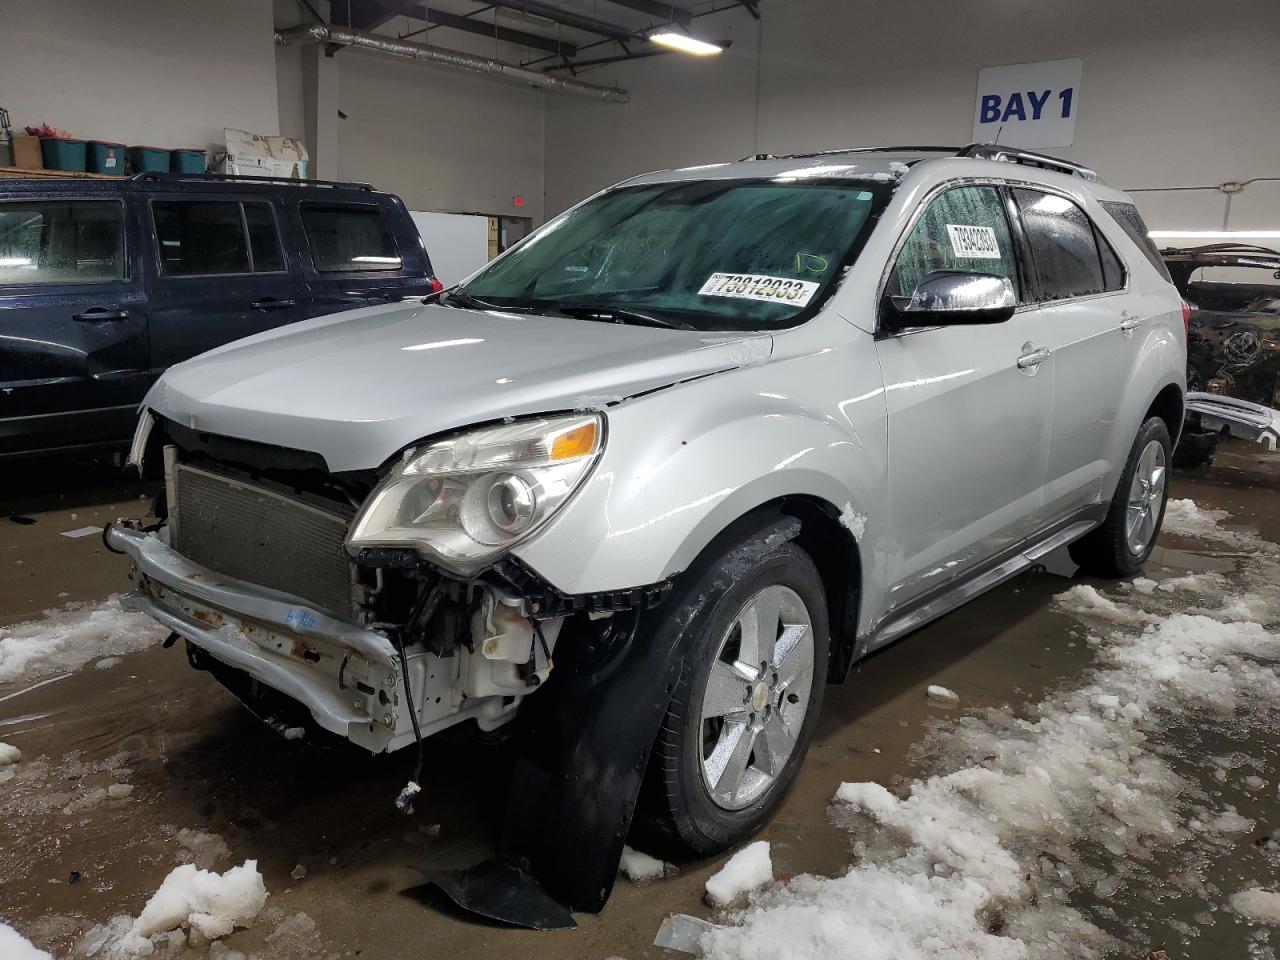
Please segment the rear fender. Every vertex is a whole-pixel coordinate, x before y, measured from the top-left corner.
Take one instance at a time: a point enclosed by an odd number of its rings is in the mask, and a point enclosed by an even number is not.
[[[1104,496],[1108,501],[1113,495],[1138,431],[1152,404],[1162,390],[1171,385],[1175,386],[1186,396],[1186,358],[1180,309],[1176,314],[1157,313],[1146,327],[1138,358],[1125,384],[1108,444],[1107,459],[1111,469],[1104,485]]]

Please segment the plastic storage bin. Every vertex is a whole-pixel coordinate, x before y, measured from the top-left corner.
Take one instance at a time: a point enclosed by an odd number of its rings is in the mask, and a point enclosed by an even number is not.
[[[170,171],[174,173],[187,174],[202,174],[206,172],[206,149],[180,148],[170,151]]]
[[[102,141],[89,141],[87,149],[87,168],[89,172],[101,174],[116,175],[123,175],[125,171],[125,144]]]
[[[170,151],[166,149],[147,146],[129,146],[126,151],[131,171],[135,173],[152,172],[170,172]]]
[[[86,140],[51,138],[42,138],[40,142],[44,169],[82,172],[86,171]]]

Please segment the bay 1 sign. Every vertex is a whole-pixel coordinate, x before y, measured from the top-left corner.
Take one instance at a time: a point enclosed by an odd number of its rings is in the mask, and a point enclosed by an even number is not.
[[[1001,145],[1029,147],[1060,147],[1073,145],[1076,119],[1080,106],[1080,91],[1083,61],[1075,58],[981,68],[978,75],[973,137],[975,142],[997,142]]]

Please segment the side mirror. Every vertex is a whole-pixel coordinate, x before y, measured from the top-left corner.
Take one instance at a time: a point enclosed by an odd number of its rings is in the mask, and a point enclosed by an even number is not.
[[[1012,317],[1017,306],[1017,296],[1011,281],[1006,277],[988,274],[958,271],[934,271],[920,283],[909,298],[895,298],[899,327],[1001,323]]]

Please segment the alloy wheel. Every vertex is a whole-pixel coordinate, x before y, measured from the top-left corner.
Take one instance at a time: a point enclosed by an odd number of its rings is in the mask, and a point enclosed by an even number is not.
[[[1131,485],[1126,513],[1125,532],[1128,549],[1135,556],[1141,556],[1150,545],[1156,534],[1156,527],[1163,501],[1167,477],[1166,455],[1164,445],[1156,440],[1152,440],[1145,447],[1140,455]]]
[[[746,601],[722,639],[703,694],[700,719],[702,772],[704,783],[715,804],[725,810],[743,809],[764,795],[777,781],[794,750],[809,707],[814,665],[813,630],[810,613],[800,596],[788,587],[774,584],[759,591]]]

